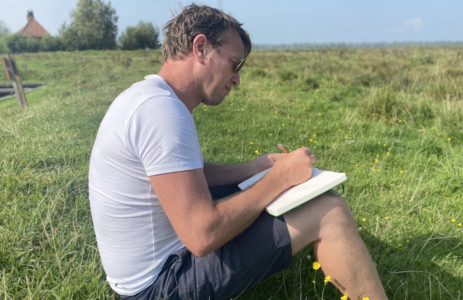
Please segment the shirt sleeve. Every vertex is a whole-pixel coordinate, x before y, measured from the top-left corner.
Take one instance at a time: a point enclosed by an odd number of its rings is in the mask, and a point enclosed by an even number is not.
[[[180,100],[168,97],[155,97],[147,100],[135,111],[127,126],[126,133],[126,145],[129,152],[142,162],[148,177],[161,174],[188,170],[202,168],[201,150],[198,140],[194,123],[188,110]]]

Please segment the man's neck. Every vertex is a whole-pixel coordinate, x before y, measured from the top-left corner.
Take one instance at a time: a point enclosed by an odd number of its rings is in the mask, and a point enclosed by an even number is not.
[[[166,61],[157,75],[163,78],[172,89],[180,100],[184,103],[188,110],[192,113],[193,109],[198,106],[201,102],[201,98],[198,92],[198,84],[190,66],[189,62],[182,59],[174,61],[170,60]]]

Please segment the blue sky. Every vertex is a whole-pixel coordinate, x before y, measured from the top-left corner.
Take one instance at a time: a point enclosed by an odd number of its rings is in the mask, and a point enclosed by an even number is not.
[[[262,44],[329,42],[438,41],[444,40],[463,41],[463,0],[441,0],[437,1],[419,0],[387,0],[333,0],[315,1],[289,0],[285,1],[267,0],[221,0],[223,10],[244,23],[244,28],[250,33],[253,43]],[[36,18],[50,34],[57,34],[60,26],[65,22],[69,22],[69,13],[75,6],[78,0],[0,0],[0,17],[13,32],[25,25],[27,9],[32,9]],[[167,0],[113,0],[111,2],[119,17],[118,26],[120,32],[128,26],[135,26],[140,20],[149,21],[160,28],[171,18],[171,11],[180,4],[186,5],[192,2]],[[203,0],[195,3],[217,7],[220,0]]]

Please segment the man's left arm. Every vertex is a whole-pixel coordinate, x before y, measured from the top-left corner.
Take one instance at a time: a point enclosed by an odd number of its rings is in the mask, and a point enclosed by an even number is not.
[[[240,164],[225,165],[206,162],[204,164],[204,172],[208,186],[208,187],[212,187],[233,184],[237,184],[247,179],[260,172],[273,166],[275,161],[279,155],[285,155],[283,154],[270,153],[258,157],[252,161],[246,163]]]

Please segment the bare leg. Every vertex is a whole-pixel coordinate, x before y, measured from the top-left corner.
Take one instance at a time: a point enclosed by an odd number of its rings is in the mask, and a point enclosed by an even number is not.
[[[308,245],[313,243],[313,248],[317,259],[320,264],[325,275],[330,275],[333,283],[342,293],[352,299],[367,297],[371,299],[387,299],[374,263],[364,243],[359,235],[352,215],[344,199],[328,194],[324,194],[306,203],[298,209],[289,212],[284,215],[289,231],[291,239],[292,253],[294,255]]]

